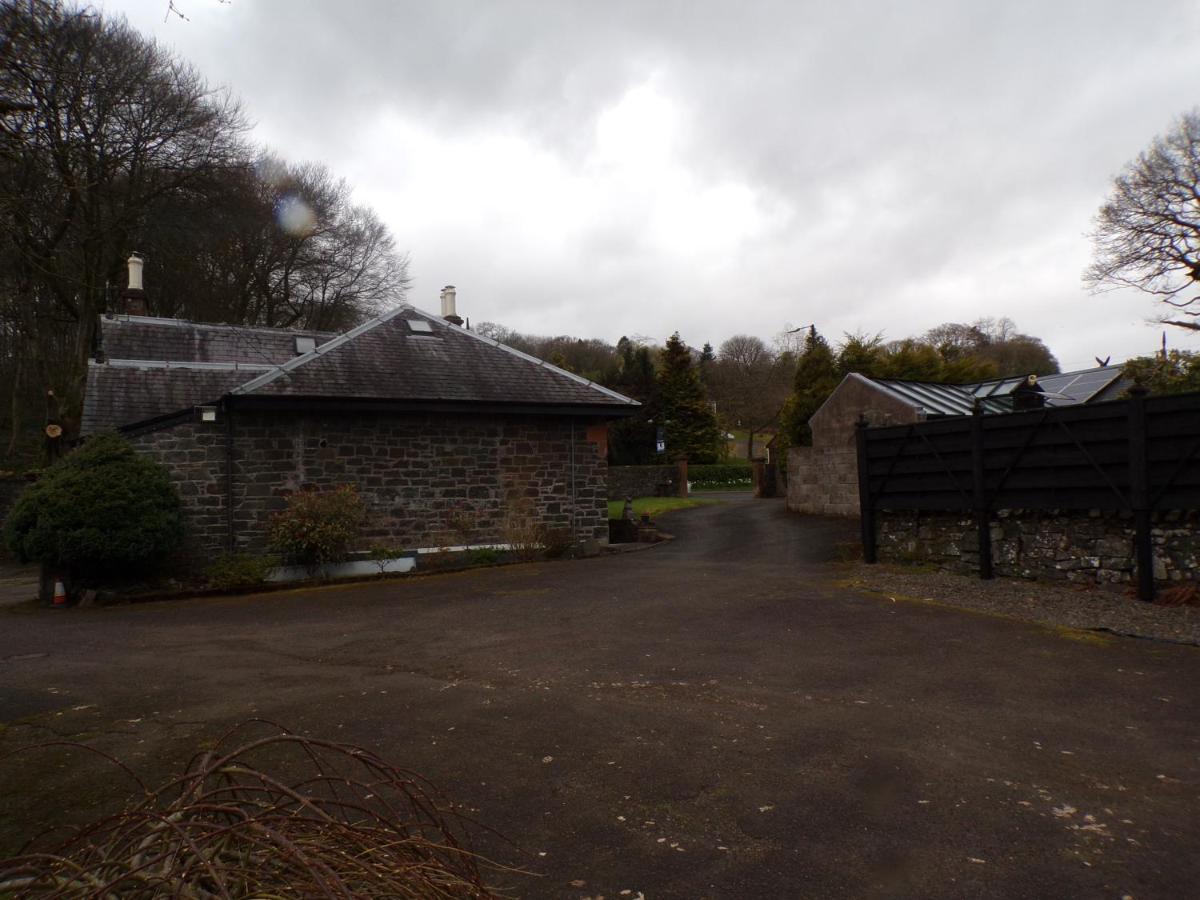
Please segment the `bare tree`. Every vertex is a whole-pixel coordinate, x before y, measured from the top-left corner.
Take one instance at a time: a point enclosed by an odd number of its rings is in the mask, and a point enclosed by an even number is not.
[[[971,360],[994,364],[1000,377],[1034,373],[1043,375],[1059,372],[1059,363],[1043,341],[1033,336],[1020,333],[1014,321],[1007,317],[994,318],[983,317],[970,324],[944,323],[927,331],[917,342],[933,347],[947,366],[958,368],[958,374],[948,371],[942,374],[952,378],[963,372],[963,365],[969,366]]]
[[[474,329],[480,335],[510,346],[521,337],[520,333],[499,323],[484,321],[475,324]]]
[[[45,0],[0,0],[0,93],[6,107],[0,121],[0,225],[4,234],[4,320],[38,356],[62,343],[61,333],[69,329],[73,339],[69,353],[50,359],[51,369],[42,375],[73,410],[78,410],[84,362],[90,350],[96,317],[105,307],[109,286],[120,283],[124,258],[142,240],[146,212],[158,198],[192,191],[206,173],[231,164],[241,156],[245,123],[229,95],[211,90],[193,70],[132,30],[125,22]],[[16,404],[23,378],[15,376],[10,383]],[[27,360],[12,363],[17,373],[28,368]]]
[[[1111,194],[1097,215],[1093,239],[1095,260],[1085,273],[1085,282],[1094,289],[1133,287],[1152,295],[1174,308],[1161,321],[1191,330],[1200,330],[1200,309],[1193,307],[1200,299],[1196,289],[1200,284],[1200,108],[1184,115],[1170,132],[1158,138],[1116,178]],[[1189,317],[1182,319],[1169,318],[1179,314]]]
[[[319,165],[292,166],[266,155],[255,163],[221,175],[213,189],[221,202],[201,205],[171,201],[155,212],[154,244],[160,252],[148,254],[148,280],[156,289],[151,306],[161,314],[212,321],[331,330],[349,327],[402,299],[407,286],[407,259],[396,250],[391,233],[371,209],[352,203],[349,185]]]
[[[951,358],[975,353],[989,342],[989,337],[979,326],[956,323],[944,323],[929,330],[921,337],[921,341],[935,347],[944,357]]]
[[[0,0],[0,393],[0,426],[11,432],[10,457],[33,422],[33,410],[49,387],[63,400],[64,424],[73,431],[98,314],[113,306],[125,281],[125,260],[134,249],[147,257],[147,298],[153,313],[210,321],[336,330],[348,327],[403,298],[407,259],[396,251],[392,235],[372,210],[354,203],[349,186],[319,165],[290,165],[266,155],[258,159],[246,141],[247,124],[229,93],[212,90],[192,68],[118,19],[50,0]]]
[[[789,394],[795,359],[789,354],[776,354],[759,338],[748,335],[736,335],[721,343],[715,362],[711,364],[708,377],[710,391],[723,417],[747,430],[747,459],[753,455],[754,436],[778,424],[780,414]]]

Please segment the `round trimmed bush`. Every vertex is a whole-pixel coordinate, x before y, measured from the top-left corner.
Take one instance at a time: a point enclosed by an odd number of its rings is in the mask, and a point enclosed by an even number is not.
[[[270,526],[268,544],[270,549],[281,556],[286,562],[304,566],[314,572],[324,564],[340,562],[348,558],[350,546],[358,537],[365,515],[362,499],[353,485],[345,485],[329,491],[303,491],[290,495],[286,509],[275,515]]]
[[[179,497],[164,468],[135,452],[128,442],[115,433],[104,433],[91,437],[80,448],[51,466],[18,497],[4,526],[4,543],[23,562],[40,562],[63,576],[69,594],[77,594],[79,589],[129,581],[151,572],[179,546],[184,533]]]

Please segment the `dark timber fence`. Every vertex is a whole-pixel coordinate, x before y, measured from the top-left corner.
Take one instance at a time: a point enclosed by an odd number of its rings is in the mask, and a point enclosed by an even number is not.
[[[932,510],[973,512],[977,524],[980,577],[991,578],[992,563],[989,513],[1002,509],[1053,510],[1128,510],[1134,514],[1137,588],[1141,599],[1152,600],[1154,589],[1152,557],[1151,514],[1158,511],[1200,509],[1200,393],[1150,398],[1137,392],[1128,400],[1006,414],[949,418],[903,426],[869,428],[861,421],[858,430],[859,480],[864,560],[876,562],[876,512],[880,510]]]

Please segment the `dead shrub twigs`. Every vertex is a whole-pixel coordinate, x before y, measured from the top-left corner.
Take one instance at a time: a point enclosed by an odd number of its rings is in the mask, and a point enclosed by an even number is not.
[[[502,896],[484,883],[481,870],[526,874],[485,860],[470,849],[465,826],[483,827],[463,816],[427,782],[360,747],[298,735],[264,720],[253,720],[228,731],[213,749],[194,755],[184,774],[153,791],[140,784],[143,798],[124,811],[101,819],[50,845],[28,846],[23,854],[0,862],[0,897],[135,898],[174,896],[199,900],[246,897],[347,898],[492,898]],[[55,742],[27,749],[70,746],[90,750],[83,745]],[[100,754],[129,775],[133,773],[116,758]],[[271,773],[301,771],[301,778]]]

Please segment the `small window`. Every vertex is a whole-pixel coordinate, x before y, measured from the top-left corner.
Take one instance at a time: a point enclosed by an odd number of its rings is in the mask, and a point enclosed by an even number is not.
[[[431,324],[425,320],[413,319],[407,320],[409,328],[412,333],[423,334],[432,334],[433,330]]]
[[[297,355],[302,355],[313,351],[316,345],[315,338],[307,336],[296,336],[295,341],[295,347]]]

